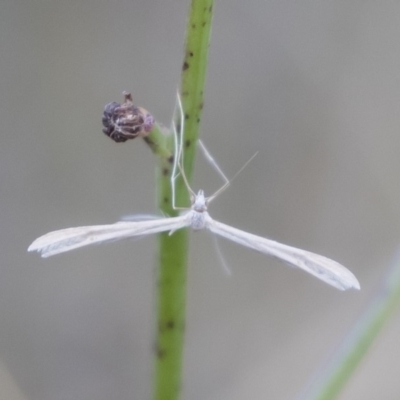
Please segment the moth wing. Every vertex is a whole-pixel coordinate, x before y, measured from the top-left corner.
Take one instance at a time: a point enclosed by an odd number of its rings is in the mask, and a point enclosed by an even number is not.
[[[346,290],[351,288],[360,289],[360,285],[357,279],[352,272],[337,262],[323,256],[276,242],[235,228],[214,220],[210,219],[207,224],[209,230],[225,238],[242,245],[274,257],[283,261],[292,266],[297,267],[311,274],[330,285],[340,290]]]
[[[63,229],[48,233],[38,238],[29,246],[28,251],[36,251],[40,253],[42,257],[48,257],[89,245],[99,243],[162,232],[178,230],[189,225],[187,214],[176,217],[156,219],[155,220],[119,222],[107,225],[101,225],[87,226]]]

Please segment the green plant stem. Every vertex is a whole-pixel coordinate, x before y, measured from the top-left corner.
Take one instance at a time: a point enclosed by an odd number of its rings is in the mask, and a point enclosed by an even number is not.
[[[155,369],[153,395],[153,400],[177,400],[180,396],[184,342],[188,248],[188,233],[185,228],[170,235],[167,233],[159,235],[159,261],[157,291],[157,326],[155,352]],[[184,115],[184,170],[190,182],[192,174],[201,116],[210,36],[213,11],[213,0],[192,0],[186,34],[185,53],[182,71],[182,78],[180,90]],[[174,216],[177,212],[172,209],[170,180],[173,158],[169,154],[173,154],[173,139],[171,135],[166,135],[160,140],[164,143],[159,148],[158,185],[158,201],[160,209],[167,215]],[[176,205],[181,206],[188,206],[189,202],[187,190],[181,178],[176,180]]]
[[[398,260],[398,266],[391,275],[382,291],[376,297],[369,307],[366,313],[358,323],[341,354],[335,362],[326,380],[320,385],[320,389],[315,396],[311,397],[315,400],[335,400],[354,373],[357,367],[370,349],[374,341],[382,330],[385,324],[391,317],[400,304],[400,264]]]

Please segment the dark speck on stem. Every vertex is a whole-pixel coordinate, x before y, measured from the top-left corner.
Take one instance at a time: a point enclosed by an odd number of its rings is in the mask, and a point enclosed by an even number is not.
[[[165,331],[170,331],[175,329],[177,325],[174,320],[175,319],[170,319],[166,321],[161,323],[159,327],[159,332],[162,333],[167,332]]]
[[[161,359],[165,358],[166,354],[166,353],[165,349],[160,348],[157,344],[156,346],[156,353],[158,358]]]
[[[166,322],[166,328],[170,330],[173,330],[175,328],[175,324],[174,320],[170,320]]]
[[[187,70],[189,67],[189,66],[188,62],[185,61],[183,65],[183,71]]]
[[[191,143],[191,142],[188,138],[185,142],[185,146],[186,148],[190,147]]]
[[[168,162],[171,164],[173,164],[174,160],[174,156],[172,155],[168,158]]]
[[[150,138],[146,136],[146,137],[143,138],[146,143],[150,145],[154,145],[154,143]]]
[[[169,169],[168,168],[164,168],[163,167],[162,172],[164,176],[168,176],[169,174]]]
[[[185,120],[188,120],[189,118],[189,114],[185,114]]]

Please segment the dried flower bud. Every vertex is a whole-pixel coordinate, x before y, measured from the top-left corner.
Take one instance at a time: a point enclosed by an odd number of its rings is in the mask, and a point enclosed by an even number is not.
[[[114,102],[107,104],[104,109],[102,121],[104,133],[116,142],[124,142],[129,139],[133,139],[139,136],[144,137],[151,131],[155,122],[154,117],[146,110],[140,107],[133,106],[132,98],[130,93],[124,91],[124,102],[121,104]]]

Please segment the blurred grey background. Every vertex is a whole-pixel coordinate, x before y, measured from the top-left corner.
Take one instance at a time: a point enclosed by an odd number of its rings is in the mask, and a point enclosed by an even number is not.
[[[388,270],[395,263],[400,241],[400,47],[400,3],[360,1],[256,1],[221,0],[216,2],[201,136],[227,175],[232,176],[257,149],[260,154],[211,207],[211,216],[225,223],[336,259],[351,269],[360,280],[362,291],[339,292],[312,277],[289,268],[272,259],[220,240],[222,251],[234,275],[225,275],[210,236],[202,232],[191,236],[188,311],[183,397],[190,400],[295,399],[333,354],[377,293]],[[3,0],[0,6],[0,118],[1,122],[0,171],[1,186],[0,373],[0,399],[17,400],[150,399],[153,330],[155,238],[92,247],[45,260],[25,250],[34,238],[49,231],[77,225],[111,223],[131,213],[155,213],[154,158],[141,140],[117,145],[101,133],[101,115],[105,103],[122,100],[122,90],[131,90],[136,103],[150,110],[159,121],[169,125],[179,81],[188,1],[109,0],[93,1]],[[400,317],[395,315],[339,399],[399,399],[399,355]],[[221,183],[211,167],[198,156],[194,187],[213,192]]]

